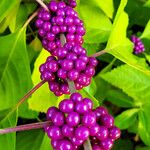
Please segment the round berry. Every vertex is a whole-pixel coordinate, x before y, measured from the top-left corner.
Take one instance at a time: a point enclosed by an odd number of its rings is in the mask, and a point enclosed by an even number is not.
[[[54,107],[50,107],[47,111],[46,116],[48,121],[49,119],[51,122],[52,117],[55,113],[59,111],[58,108]]]
[[[72,143],[76,146],[78,146],[82,145],[84,141],[83,140],[79,140],[79,139],[75,137],[71,137],[70,139]]]
[[[84,126],[91,127],[95,125],[96,121],[96,117],[95,113],[91,112],[87,112],[89,113],[85,113],[82,118],[82,123]]]
[[[106,139],[107,138],[109,133],[107,128],[104,126],[100,126],[98,134],[96,135],[97,139],[102,140]]]
[[[90,98],[85,98],[82,100],[86,103],[87,103],[89,111],[90,110],[94,109],[93,108],[93,104],[92,100],[88,99]]]
[[[71,100],[74,102],[81,102],[82,100],[82,95],[81,94],[76,92],[76,93],[71,94],[70,99]]]
[[[62,134],[66,137],[72,137],[74,134],[74,128],[67,125],[63,125],[62,130]]]
[[[47,132],[49,138],[51,138],[53,140],[58,140],[63,138],[62,133],[60,128],[56,126],[51,126]]]
[[[74,148],[73,144],[68,140],[64,139],[60,141],[59,141],[58,145],[56,149],[59,150],[73,150]]]
[[[121,133],[120,129],[114,126],[115,127],[110,128],[109,131],[109,136],[111,139],[115,140],[119,138],[120,138]]]
[[[58,126],[62,126],[64,123],[65,118],[63,113],[61,112],[56,112],[52,117],[52,121],[54,125]]]
[[[76,80],[78,78],[79,74],[79,72],[77,70],[73,69],[74,70],[70,70],[68,73],[68,78],[72,81]]]
[[[79,126],[75,131],[75,137],[80,140],[84,140],[83,141],[87,140],[87,139],[89,136],[89,129],[87,127],[83,126]]]
[[[78,113],[76,112],[71,112],[71,114],[70,112],[66,118],[66,121],[68,125],[72,127],[77,126],[80,122],[80,117]]]
[[[108,111],[103,107],[97,107],[94,111],[94,112],[96,115],[97,120],[99,120],[102,115],[108,114]]]
[[[82,101],[81,102],[77,102],[75,107],[75,111],[79,113],[80,114],[84,114],[88,112],[89,111],[88,104]]]
[[[59,109],[63,112],[65,113],[69,113],[73,111],[74,109],[74,105],[73,101],[69,100],[70,99],[66,99],[62,101],[61,101],[59,105]]]
[[[67,71],[63,70],[64,69],[59,69],[57,72],[57,76],[62,79],[66,79],[67,77]]]
[[[101,141],[100,145],[103,150],[111,150],[111,149],[113,145],[113,143],[111,139],[106,139],[102,141]]]
[[[62,61],[61,65],[62,69],[63,69],[67,71],[71,70],[72,68],[73,70],[73,61],[68,59],[66,59]]]
[[[100,119],[100,120],[102,124],[103,125],[107,127],[107,128],[111,128],[114,124],[114,119],[111,115],[107,114],[103,115],[102,115]]]
[[[95,124],[95,125],[89,128],[90,136],[96,136],[99,132],[100,128],[98,124]]]

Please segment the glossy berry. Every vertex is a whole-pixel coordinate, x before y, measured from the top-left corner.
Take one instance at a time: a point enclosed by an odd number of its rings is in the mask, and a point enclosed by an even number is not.
[[[108,128],[112,127],[114,124],[114,119],[111,115],[107,114],[106,115],[102,115],[102,118],[101,116],[100,120],[102,124],[103,125],[107,127]]]
[[[97,139],[102,140],[106,139],[107,138],[109,133],[107,128],[104,126],[100,126],[98,134],[96,135]]]
[[[54,125],[58,126],[62,126],[63,125],[65,120],[64,115],[62,112],[56,112],[52,117],[52,121]]]
[[[72,127],[77,126],[80,122],[80,117],[78,113],[76,112],[71,112],[71,114],[70,112],[66,118],[66,121],[68,125]]]
[[[111,150],[111,149],[113,145],[113,143],[111,139],[106,139],[102,141],[101,140],[100,146],[101,146],[103,150]]]
[[[47,114],[47,120],[50,120],[51,122],[52,117],[55,113],[59,111],[58,108],[54,107],[50,107],[48,110],[46,116]]]
[[[121,133],[120,129],[116,127],[113,127],[109,129],[109,137],[114,140],[118,139],[119,138],[120,138]]]
[[[68,140],[64,139],[62,140],[60,140],[56,149],[59,150],[73,150],[74,148],[73,144]]]
[[[73,137],[74,133],[74,128],[70,126],[65,124],[64,126],[63,124],[62,131],[63,136],[68,137]]]
[[[79,113],[79,114],[83,114],[88,113],[89,110],[88,105],[88,104],[82,101],[81,102],[77,102],[75,106],[75,111]]]
[[[79,93],[74,93],[70,96],[70,100],[72,100],[74,102],[81,102],[82,100],[82,95]]]
[[[100,129],[100,127],[96,122],[94,125],[89,128],[90,136],[95,136],[99,133]]]
[[[47,132],[49,138],[53,139],[54,140],[62,139],[63,138],[62,133],[60,128],[56,126],[51,126]]]
[[[72,112],[74,109],[74,105],[73,101],[69,100],[70,99],[66,99],[62,101],[61,101],[59,105],[59,108],[62,112],[67,113]]]
[[[96,123],[96,117],[95,113],[91,112],[87,112],[89,113],[85,113],[82,118],[82,123],[84,126],[91,127],[95,125]]]
[[[75,131],[75,137],[79,139],[84,141],[88,138],[89,134],[89,129],[88,128],[84,126],[82,126],[78,127]]]

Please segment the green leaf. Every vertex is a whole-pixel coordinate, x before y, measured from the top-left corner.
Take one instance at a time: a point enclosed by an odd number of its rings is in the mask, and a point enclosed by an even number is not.
[[[131,140],[127,139],[122,139],[124,140],[120,139],[115,142],[113,147],[112,150],[132,150],[134,149],[133,146],[134,148],[133,143]]]
[[[150,19],[146,26],[143,33],[142,34],[140,38],[142,39],[145,38],[150,39]]]
[[[11,3],[10,0],[1,0],[0,5],[0,22],[5,18],[13,7],[18,3],[20,3],[20,0],[11,0]]]
[[[40,130],[33,130],[21,132],[17,134],[16,146],[16,150],[28,150],[26,149],[35,150],[52,150],[50,143],[50,141],[46,134],[45,135],[43,131],[41,130],[43,129],[38,129]]]
[[[0,149],[11,150],[16,150],[16,133],[7,133],[9,134],[0,135]],[[18,117],[16,112],[13,113],[9,116],[6,115],[4,119],[0,121],[0,129],[6,128],[8,127],[12,127],[16,126],[17,122],[17,117]]]
[[[29,108],[36,111],[41,112],[46,112],[49,107],[53,106],[57,106],[59,102],[59,101],[63,99],[63,96],[62,96],[58,98],[50,91],[47,83],[46,83],[36,91],[28,101],[29,105]],[[49,54],[46,50],[42,50],[39,56],[36,60],[34,65],[34,69],[32,75],[32,80],[34,85],[35,85],[41,81],[40,76],[39,68],[41,64],[43,64],[46,60],[46,59],[49,55]]]
[[[86,43],[99,43],[107,41],[108,38],[112,27],[111,21],[109,19],[101,9],[96,6],[93,5],[93,1],[80,1],[79,13],[82,19],[83,21],[84,19],[85,26],[87,31],[85,36],[84,38]]]
[[[0,37],[0,44],[1,46],[0,55],[0,100],[1,98],[0,105],[0,110],[8,109],[9,108],[15,105],[24,94],[30,89],[32,85],[31,78],[30,67],[27,53],[26,48],[25,29],[23,29],[16,32],[7,36],[4,36]]]
[[[121,89],[127,94],[135,100],[135,105],[138,106],[142,106],[140,105],[149,103],[150,95],[149,91],[150,89],[150,77],[139,71],[127,65],[122,65],[122,66],[115,69],[110,72],[101,75],[102,78],[110,83],[115,86]]]
[[[113,0],[108,0],[102,1],[96,0],[92,0],[93,3],[96,3],[94,4],[98,6],[102,9],[100,10],[103,10],[106,15],[112,19],[113,17],[114,9]]]
[[[125,111],[119,115],[115,118],[115,125],[121,129],[126,129],[131,126],[134,122],[137,116],[139,109],[135,108],[136,109],[130,109]]]
[[[138,146],[137,145],[136,150],[150,150],[150,147],[146,147]]]
[[[136,56],[132,54],[133,50],[133,46],[132,42],[127,39],[126,34],[126,32],[128,24],[128,16],[124,11],[125,5],[126,7],[127,0],[122,0],[118,9],[113,25],[112,31],[107,44],[106,48],[107,52],[111,54],[120,60],[133,67],[145,73],[150,75],[150,71],[148,66],[143,58],[139,58]]]
[[[34,3],[21,3],[17,12],[16,16],[11,18],[13,23],[12,22],[9,26],[11,31],[13,32],[21,28],[27,19],[29,15],[33,12],[36,7],[36,4]]]
[[[141,138],[145,144],[150,146],[150,130],[148,129],[150,129],[148,124],[150,123],[149,115],[148,117],[144,112],[144,110],[143,112],[142,110],[138,112],[139,123],[138,126],[138,131]]]
[[[120,107],[126,108],[133,107],[135,105],[133,99],[124,93],[120,90],[119,89],[111,88],[112,89],[108,90],[106,96],[107,100],[116,105]]]

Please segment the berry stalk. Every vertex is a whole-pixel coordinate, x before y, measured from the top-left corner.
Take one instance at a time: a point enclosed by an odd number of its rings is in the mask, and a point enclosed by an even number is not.
[[[45,121],[47,122],[42,122],[29,124],[17,126],[13,128],[14,127],[10,128],[2,129],[0,130],[0,134],[5,134],[13,132],[21,131],[25,131],[33,129],[38,129],[43,128],[51,123],[49,122],[51,121]]]

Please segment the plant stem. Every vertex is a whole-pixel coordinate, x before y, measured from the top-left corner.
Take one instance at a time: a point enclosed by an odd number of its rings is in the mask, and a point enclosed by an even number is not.
[[[47,81],[42,80],[41,82],[40,82],[29,91],[19,102],[16,106],[17,107],[18,107],[28,98],[36,91]]]
[[[28,98],[36,91],[47,81],[42,80],[44,81],[42,81],[32,88],[29,92],[24,95],[24,96],[16,105],[7,115],[7,119],[21,104]],[[5,121],[6,117],[5,118],[1,121]]]
[[[92,150],[91,142],[90,142],[89,138],[84,142],[84,146],[83,144],[84,148],[84,150]]]
[[[0,134],[5,134],[13,132],[21,131],[25,131],[33,129],[38,129],[46,127],[45,126],[50,124],[50,121],[45,121],[47,122],[41,122],[29,124],[17,126],[13,128],[14,127],[10,128],[0,129]]]
[[[68,78],[67,80],[70,92],[71,95],[73,93],[76,92],[76,89],[73,81],[70,81]],[[89,138],[88,138],[86,142],[84,144],[84,150],[92,150],[91,144]],[[66,39],[63,33],[62,35],[61,33],[60,37],[61,43],[63,47],[66,42]]]
[[[45,10],[49,11],[49,10],[45,3],[41,0],[36,0]]]
[[[106,50],[102,50],[90,56],[93,57],[97,57],[102,55],[108,52]]]
[[[31,20],[37,16],[39,9],[35,11],[28,19],[25,23],[22,28],[24,28],[22,29],[26,28],[31,21]]]

